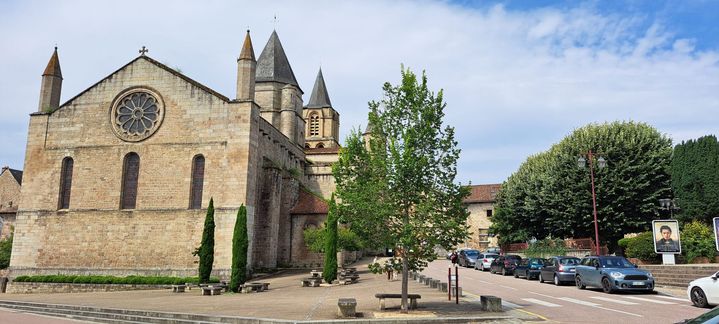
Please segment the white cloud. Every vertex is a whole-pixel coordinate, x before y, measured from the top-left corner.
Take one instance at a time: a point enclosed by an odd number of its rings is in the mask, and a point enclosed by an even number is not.
[[[150,56],[182,70],[185,74],[230,97],[234,95],[235,63],[247,25],[251,30],[257,56],[261,51],[273,27],[273,15],[278,14],[277,30],[302,88],[308,96],[318,68],[321,63],[332,101],[341,116],[341,135],[365,122],[367,101],[379,98],[384,81],[397,82],[401,62],[418,72],[426,69],[432,88],[445,88],[448,122],[457,128],[458,139],[465,153],[459,167],[461,182],[501,182],[529,155],[550,146],[574,129],[592,121],[631,120],[648,122],[679,141],[709,133],[719,133],[719,53],[716,49],[698,52],[694,45],[702,39],[677,39],[661,21],[646,21],[647,17],[599,13],[591,7],[513,12],[500,5],[485,9],[470,9],[442,2],[420,1],[305,2],[287,1],[239,4],[230,1],[188,2],[123,1],[119,2],[74,1],[70,2],[3,2],[0,6],[0,76],[0,95],[3,99],[0,137],[4,139],[0,163],[18,168],[22,166],[24,139],[29,113],[36,109],[40,75],[55,43],[59,45],[64,78],[63,99],[68,99],[135,57],[140,46],[148,45]],[[476,152],[492,152],[492,158],[476,157]]]

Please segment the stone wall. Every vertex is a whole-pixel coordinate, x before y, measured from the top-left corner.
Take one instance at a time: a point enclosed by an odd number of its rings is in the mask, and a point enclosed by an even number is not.
[[[323,254],[312,252],[308,249],[304,242],[304,238],[303,233],[304,229],[311,227],[318,227],[322,225],[326,219],[326,215],[316,214],[312,214],[310,215],[292,215],[291,250],[291,262],[292,266],[299,267],[305,266],[309,267],[322,266],[323,262]]]
[[[63,283],[45,283],[23,282],[9,282],[5,293],[14,294],[47,293],[73,293],[96,292],[124,291],[133,290],[146,290],[163,289],[169,287],[168,285],[146,285],[124,284],[85,284]]]
[[[470,214],[466,223],[470,226],[469,230],[471,233],[470,238],[465,242],[465,246],[481,250],[486,250],[487,247],[494,246],[498,246],[496,238],[487,236],[488,230],[492,223],[490,218],[486,216],[488,210],[494,210],[493,203],[470,203],[466,205]]]
[[[0,175],[0,213],[14,213],[17,209],[20,200],[21,186],[14,177],[9,170],[3,168],[2,172]]]
[[[3,240],[11,235],[14,229],[16,220],[16,213],[0,213],[0,240]]]

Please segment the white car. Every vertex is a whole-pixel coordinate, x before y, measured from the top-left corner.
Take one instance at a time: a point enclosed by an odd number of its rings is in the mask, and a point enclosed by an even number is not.
[[[687,291],[688,296],[695,306],[704,308],[713,305],[719,305],[719,271],[711,276],[697,279],[690,282]]]

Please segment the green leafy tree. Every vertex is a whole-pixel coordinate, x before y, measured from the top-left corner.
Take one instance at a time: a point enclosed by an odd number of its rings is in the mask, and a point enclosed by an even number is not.
[[[358,235],[353,232],[348,228],[340,225],[337,232],[337,250],[354,251],[358,251],[363,248],[363,244]],[[305,229],[303,232],[304,242],[310,251],[318,253],[324,252],[325,248],[325,235],[327,232],[324,226],[317,228],[313,227]]]
[[[329,284],[337,278],[337,266],[338,228],[338,217],[335,199],[333,195],[329,202],[329,207],[325,229],[325,246],[324,250],[325,254],[324,258],[323,279]]]
[[[248,239],[247,226],[247,210],[243,203],[239,208],[234,228],[233,238],[231,280],[230,281],[230,290],[238,293],[239,287],[246,282],[247,268]]]
[[[198,250],[199,258],[199,277],[201,283],[206,283],[209,281],[214,261],[214,232],[215,228],[213,199],[211,197],[209,204],[205,220],[201,244]]]
[[[602,124],[591,124],[578,129],[545,152],[529,157],[503,185],[497,197],[497,213],[493,219],[492,232],[498,235],[501,244],[525,241],[532,237],[539,239],[547,237],[594,237],[594,222],[590,176],[588,168],[578,168],[577,159],[591,150],[607,160],[607,167],[598,169],[596,160],[592,162],[594,166],[600,243],[609,245],[610,251],[614,251],[618,240],[626,234],[648,230],[652,220],[659,217],[658,200],[671,195],[669,169],[671,154],[671,140],[647,124],[630,122],[613,122]]]
[[[682,252],[686,257],[688,263],[692,263],[699,257],[704,257],[709,258],[710,262],[714,262],[714,258],[716,254],[716,250],[713,231],[711,227],[697,220],[691,222],[684,225],[681,234],[681,238]]]
[[[12,234],[0,241],[0,269],[4,269],[9,267],[10,260],[11,256],[13,239],[13,235]]]
[[[709,224],[713,217],[719,217],[719,143],[713,134],[684,142],[675,146],[671,164],[672,186],[677,203],[680,208],[679,219],[686,222],[696,219]]]
[[[337,194],[340,201],[342,220],[370,246],[392,247],[400,260],[402,271],[402,312],[407,313],[408,275],[410,270],[420,270],[436,257],[434,247],[441,246],[448,249],[465,240],[468,236],[466,221],[468,213],[461,200],[469,194],[468,187],[455,183],[456,166],[460,151],[457,147],[453,128],[443,125],[445,103],[441,89],[437,94],[429,90],[424,72],[420,79],[408,69],[402,68],[402,81],[397,87],[385,82],[384,97],[380,102],[370,102],[369,124],[370,136],[364,139],[357,131],[352,131],[340,153],[339,161],[332,166],[337,185]]]

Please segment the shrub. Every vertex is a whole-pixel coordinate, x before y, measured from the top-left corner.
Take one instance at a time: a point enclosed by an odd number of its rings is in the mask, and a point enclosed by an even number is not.
[[[548,237],[529,245],[527,249],[523,253],[528,257],[548,257],[558,255],[566,255],[567,250],[565,242],[561,239],[553,239]]]
[[[659,255],[654,251],[654,237],[652,232],[643,232],[635,237],[629,238],[627,243],[626,252],[627,257],[634,258],[644,261],[656,261],[659,259]]]
[[[12,234],[4,239],[0,241],[0,269],[6,269],[9,265],[12,250],[13,236]]]
[[[697,257],[707,257],[712,263],[716,254],[713,230],[710,226],[704,224],[696,220],[695,220],[690,223],[684,225],[680,239],[682,247],[682,254],[684,254],[688,263],[693,263]]]

